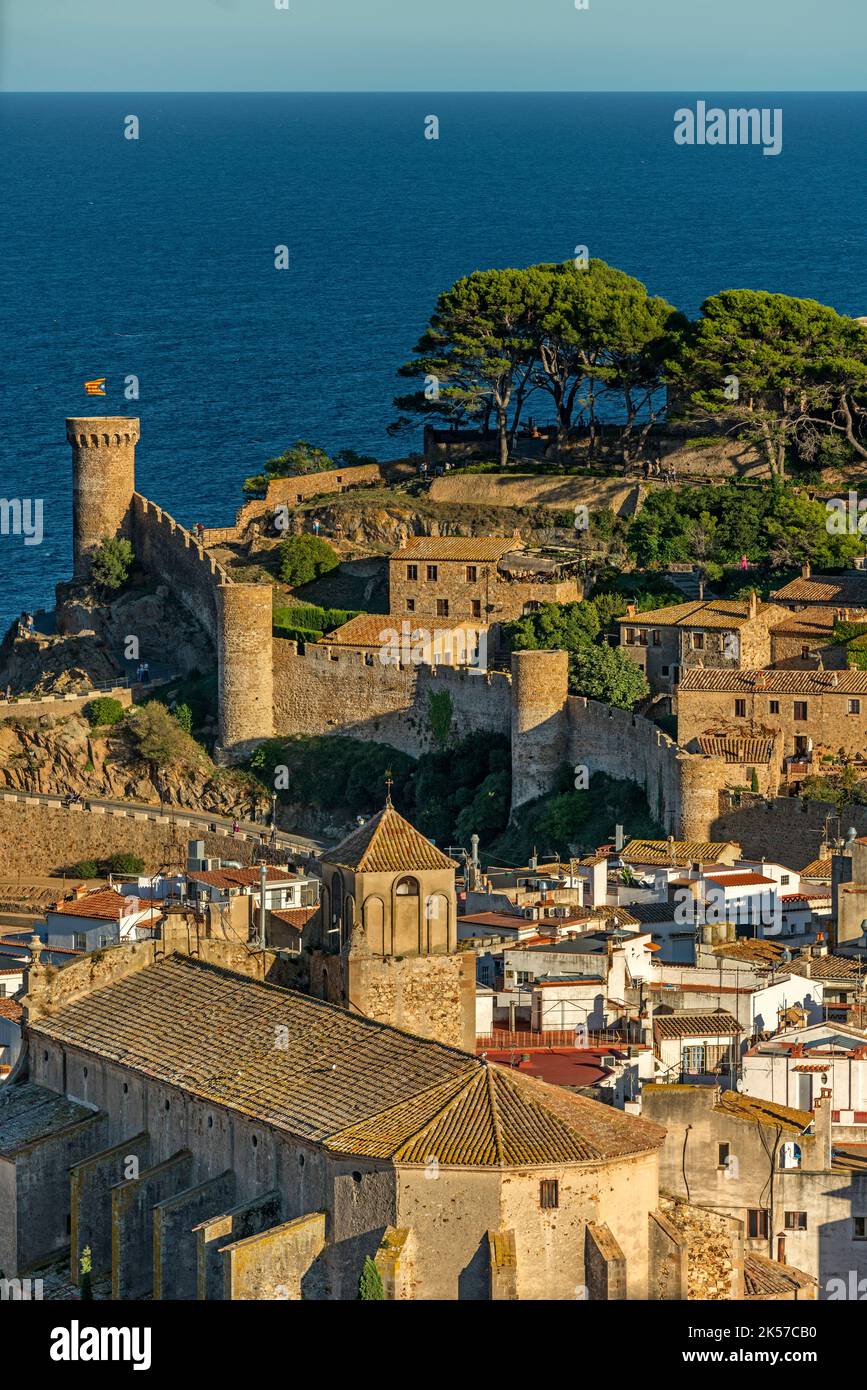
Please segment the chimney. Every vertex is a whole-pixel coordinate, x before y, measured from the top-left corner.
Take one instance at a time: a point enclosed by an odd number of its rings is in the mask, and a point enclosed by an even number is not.
[[[74,886],[73,897],[76,901],[81,899],[86,896],[88,891],[86,883],[80,883]]]
[[[266,862],[262,861],[260,865],[260,893],[259,916],[259,949],[264,951],[266,947],[266,897],[268,872]]]
[[[809,562],[807,562],[802,565],[801,574],[802,579],[809,579],[811,576],[811,566]]]
[[[637,609],[635,602],[628,602],[626,609],[626,618],[633,619],[636,617]]]
[[[750,593],[749,598],[748,615],[750,619],[754,619],[757,615],[758,609],[758,597],[756,592],[753,588]]]
[[[813,1110],[813,1127],[816,1138],[818,1151],[817,1156],[822,1169],[830,1169],[831,1157],[832,1115],[832,1092],[830,1088],[823,1087],[818,1098],[814,1101]]]

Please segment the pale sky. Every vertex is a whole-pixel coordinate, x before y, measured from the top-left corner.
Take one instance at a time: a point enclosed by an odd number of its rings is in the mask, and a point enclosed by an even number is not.
[[[275,8],[283,0],[0,0],[0,88],[9,91],[604,91],[617,90],[710,91],[863,90],[867,46],[867,0],[589,0],[588,10],[575,10],[575,0],[288,0],[288,9]]]

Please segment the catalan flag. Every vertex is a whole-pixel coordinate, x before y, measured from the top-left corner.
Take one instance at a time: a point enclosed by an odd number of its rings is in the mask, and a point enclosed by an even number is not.
[[[86,394],[93,396],[105,396],[106,392],[106,377],[84,382],[84,387]]]

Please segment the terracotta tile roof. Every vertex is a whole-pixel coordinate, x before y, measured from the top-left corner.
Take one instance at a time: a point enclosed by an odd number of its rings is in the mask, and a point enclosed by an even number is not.
[[[650,902],[632,904],[631,911],[638,923],[645,924],[674,922],[675,907],[667,902],[663,903]]]
[[[797,695],[850,695],[867,694],[867,671],[849,670],[797,670],[737,668],[684,668],[678,689],[680,693],[705,692],[768,695],[788,694]]]
[[[743,601],[714,599],[706,601],[692,601],[640,612],[631,617],[622,616],[618,620],[621,626],[645,626],[714,629],[734,629],[750,621],[748,603]],[[770,610],[773,615],[774,605],[758,603],[758,616]]]
[[[389,804],[384,809],[348,836],[337,846],[323,855],[324,862],[352,869],[356,872],[389,872],[435,870],[456,867],[455,861],[451,859],[429,841]]]
[[[330,1138],[329,1147],[336,1151],[390,1158],[402,1163],[427,1164],[432,1158],[446,1164],[492,1167],[594,1162],[653,1150],[661,1144],[665,1132],[650,1121],[642,1121],[639,1131],[622,1123],[626,1117],[620,1112],[521,1075],[514,1070],[485,1064],[472,1076],[450,1082]]]
[[[20,1023],[23,1015],[23,1010],[22,1005],[14,1000],[5,998],[0,998],[0,1016],[16,1023]]]
[[[602,925],[615,927],[622,926],[635,926],[639,924],[639,919],[631,908],[621,906],[615,907],[601,905],[590,910],[588,921],[590,925]],[[575,920],[585,920],[579,916]]]
[[[655,1014],[653,1020],[654,1031],[663,1039],[699,1036],[732,1036],[741,1034],[743,1029],[734,1016],[722,1010],[712,1012],[698,1011],[682,1011],[669,1015]]]
[[[411,538],[402,547],[391,555],[390,560],[460,562],[496,562],[506,553],[523,549],[523,543],[518,537],[466,537],[420,536]]]
[[[298,908],[271,910],[270,916],[282,922],[299,930],[303,930],[304,926],[318,913],[318,905]]]
[[[813,603],[819,605],[867,607],[867,574],[855,571],[848,571],[839,575],[817,575],[807,578],[799,577],[771,594],[775,601]]]
[[[832,877],[832,860],[830,856],[820,857],[812,861],[804,868],[800,872],[802,878],[826,879],[830,881]]]
[[[487,631],[487,624],[478,620],[463,618],[428,618],[417,615],[391,613],[387,614],[361,614],[324,636],[319,645],[343,645],[381,650],[386,644],[402,638],[406,630],[408,643],[431,643],[436,646],[435,633],[465,631],[468,639],[465,644],[470,654],[474,651],[476,636]]]
[[[645,864],[652,866],[669,867],[694,862],[705,863],[718,862],[725,851],[735,848],[740,852],[740,846],[732,842],[659,841],[631,839],[621,853],[621,857],[626,863]]]
[[[517,913],[511,914],[502,910],[502,912],[482,912],[458,916],[458,924],[484,927],[535,930],[535,925],[532,919],[528,919]]]
[[[742,887],[768,885],[774,886],[775,880],[756,873],[743,872],[741,873],[734,873],[729,876],[707,876],[708,881],[723,887]]]
[[[838,609],[815,607],[791,614],[784,620],[771,629],[772,634],[804,636],[816,636],[825,640],[831,635],[837,619]]]
[[[0,1085],[0,1155],[10,1157],[37,1139],[51,1132],[57,1134],[94,1116],[95,1110],[71,1100],[64,1095],[30,1082]]]
[[[581,1163],[621,1157],[658,1148],[665,1131],[651,1123],[488,1066],[478,1058],[300,994],[174,954],[33,1021],[31,1032],[98,1056],[336,1152],[425,1164],[430,1160],[472,1166]],[[275,1046],[276,1029],[285,1027],[287,1047]]]
[[[768,763],[772,757],[776,740],[774,736],[745,736],[714,734],[702,734],[698,740],[702,753],[708,756],[721,758],[730,764],[763,765]]]
[[[817,1280],[812,1276],[788,1264],[782,1264],[754,1252],[744,1252],[744,1292],[746,1298],[757,1298],[768,1296],[779,1298],[791,1295],[794,1291],[809,1288],[817,1284]]]
[[[744,938],[735,941],[723,943],[713,948],[713,955],[763,965],[771,965],[779,963],[782,957],[783,947],[771,941],[758,938]]]
[[[768,1126],[782,1128],[783,1132],[800,1133],[813,1122],[813,1113],[733,1091],[724,1091],[714,1106],[715,1111],[726,1113],[738,1118]]]
[[[102,920],[119,921],[121,917],[129,914],[131,910],[127,899],[112,889],[98,889],[78,899],[60,901],[50,910],[58,915],[69,916],[77,916]]]
[[[795,957],[787,967],[790,972],[800,974],[810,970],[810,979],[843,979],[858,981],[865,974],[858,959],[831,955],[815,957]]]

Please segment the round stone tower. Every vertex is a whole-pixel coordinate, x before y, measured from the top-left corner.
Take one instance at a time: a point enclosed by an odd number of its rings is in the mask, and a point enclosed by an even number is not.
[[[73,477],[73,552],[75,577],[87,578],[92,553],[106,536],[132,538],[131,504],[135,487],[135,446],[140,436],[139,418],[115,417],[77,417],[66,419],[66,436],[72,447]]]
[[[242,755],[256,742],[270,736],[273,731],[273,679],[272,592],[270,587],[256,584],[222,584],[218,589],[218,673],[220,732],[221,747],[230,757]]]
[[[535,650],[514,652],[511,659],[512,679],[512,809],[551,790],[557,772],[568,756],[568,715],[566,704],[568,693],[568,652]]]

